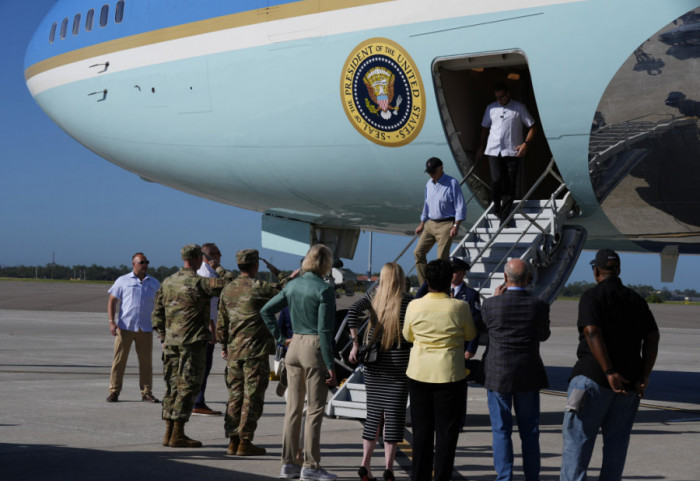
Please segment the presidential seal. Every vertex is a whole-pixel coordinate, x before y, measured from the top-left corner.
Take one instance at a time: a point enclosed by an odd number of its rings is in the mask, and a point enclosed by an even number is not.
[[[385,38],[372,38],[361,43],[353,50],[346,60],[341,77],[341,96],[345,112],[355,129],[368,139],[380,145],[391,147],[401,146],[409,143],[417,137],[423,124],[425,115],[425,93],[420,75],[413,60],[401,46]]]

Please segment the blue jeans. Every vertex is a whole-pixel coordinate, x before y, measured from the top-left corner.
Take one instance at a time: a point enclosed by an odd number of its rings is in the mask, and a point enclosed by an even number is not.
[[[585,376],[579,375],[571,379],[568,390],[569,397],[574,389],[585,390],[584,401],[578,413],[567,411],[564,415],[562,432],[563,436],[563,448],[560,481],[584,481],[598,432],[602,427],[603,441],[603,458],[599,481],[612,481],[621,479],[633,424],[639,405],[639,398],[635,392],[624,395],[614,393],[611,389],[603,387]]]
[[[513,425],[511,409],[514,406],[522,448],[523,468],[526,481],[539,481],[540,465],[539,424],[540,404],[539,391],[533,391],[509,393],[501,393],[487,390],[487,399],[492,428],[494,465],[497,473],[496,481],[513,481],[513,446],[511,437]]]

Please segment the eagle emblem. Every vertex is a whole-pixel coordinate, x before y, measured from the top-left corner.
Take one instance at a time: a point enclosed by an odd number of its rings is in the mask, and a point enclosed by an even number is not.
[[[427,108],[425,92],[417,65],[406,51],[398,44],[387,38],[377,37],[364,40],[350,52],[345,62],[340,79],[340,91],[343,109],[351,124],[363,137],[379,145],[387,147],[400,147],[413,141],[419,134],[423,125]]]
[[[372,114],[377,114],[386,120],[390,119],[392,115],[397,115],[399,107],[402,102],[402,98],[399,94],[395,106],[391,105],[394,98],[394,91],[395,75],[389,69],[382,67],[377,67],[370,70],[364,75],[363,80],[369,95],[374,105],[370,103],[369,99],[365,98],[365,105]]]

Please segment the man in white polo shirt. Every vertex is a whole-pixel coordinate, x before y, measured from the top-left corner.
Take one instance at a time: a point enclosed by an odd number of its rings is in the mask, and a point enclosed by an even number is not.
[[[494,90],[496,101],[488,105],[481,124],[482,128],[481,139],[477,157],[488,156],[491,179],[492,193],[492,199],[494,203],[494,212],[502,222],[508,217],[515,197],[518,177],[519,159],[525,156],[529,146],[537,131],[534,119],[523,104],[512,99],[508,86],[504,83],[495,83]],[[528,129],[526,137],[523,134],[523,125]]]
[[[118,278],[109,290],[108,311],[110,333],[115,336],[114,355],[111,372],[109,394],[106,402],[117,402],[121,391],[124,373],[131,345],[134,342],[139,364],[139,383],[141,391],[142,401],[156,403],[160,402],[152,395],[152,330],[151,315],[153,310],[155,296],[160,286],[157,280],[147,275],[149,261],[144,254],[139,252],[132,256],[133,271]]]

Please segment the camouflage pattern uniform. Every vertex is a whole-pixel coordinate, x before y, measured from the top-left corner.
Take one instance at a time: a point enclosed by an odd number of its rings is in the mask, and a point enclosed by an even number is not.
[[[206,345],[212,338],[208,325],[208,314],[210,298],[218,295],[231,277],[230,273],[221,278],[204,278],[197,275],[195,269],[184,267],[178,272],[165,279],[157,293],[152,318],[153,329],[164,344],[162,357],[164,368],[164,378],[166,387],[163,403],[162,416],[164,420],[187,422],[191,414],[195,398],[200,389],[205,369]],[[192,244],[182,248],[183,259],[188,259],[191,254]]]
[[[225,419],[226,436],[230,438],[238,438],[242,441],[252,441],[258,420],[263,412],[264,396],[269,380],[269,355],[275,353],[276,342],[260,316],[259,311],[282,287],[277,284],[272,284],[243,275],[227,285],[222,291],[219,303],[217,327],[217,339],[222,345],[222,349],[227,351],[226,384],[229,390],[229,398]],[[249,249],[237,252],[238,264],[247,264],[258,259],[258,250]],[[289,279],[284,278],[283,285]]]

